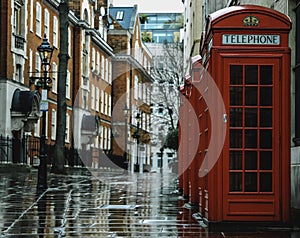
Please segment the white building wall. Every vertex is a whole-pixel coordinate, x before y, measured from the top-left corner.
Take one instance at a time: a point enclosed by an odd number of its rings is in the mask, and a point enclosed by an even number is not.
[[[300,199],[299,195],[300,189],[300,182],[299,178],[300,174],[300,147],[294,147],[293,139],[295,136],[295,75],[293,70],[295,67],[295,57],[296,47],[295,43],[296,35],[295,27],[292,27],[289,37],[289,45],[291,49],[291,146],[292,144],[291,153],[291,207],[295,208],[300,209]],[[277,1],[273,0],[274,9],[279,11],[289,16],[292,20],[296,18],[294,10],[296,6],[296,1],[288,0],[281,0]]]
[[[191,38],[193,38],[189,36],[191,36],[190,25],[193,23],[190,23],[191,19],[190,9],[191,11],[190,4],[191,0],[185,0],[184,3],[185,7],[184,16],[184,63],[183,61],[184,66],[183,71],[184,69],[184,75],[185,75],[189,74],[190,68],[190,61],[189,63],[190,58],[191,42]]]
[[[1,104],[0,111],[1,109],[0,118],[0,135],[12,137],[12,133],[11,128],[12,127],[11,122],[11,108],[13,95],[15,90],[18,88],[21,90],[28,90],[28,88],[22,87],[23,86],[17,84],[12,81],[3,79],[5,80],[0,80],[0,99],[2,103]]]

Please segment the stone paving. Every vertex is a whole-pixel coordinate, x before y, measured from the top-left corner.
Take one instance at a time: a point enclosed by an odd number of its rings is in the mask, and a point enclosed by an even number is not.
[[[191,210],[185,208],[183,201],[176,189],[176,175],[172,174],[149,173],[141,174],[123,174],[123,172],[96,172],[91,175],[89,171],[83,173],[72,172],[62,176],[49,174],[48,179],[48,189],[40,194],[36,194],[36,181],[37,173],[34,169],[30,172],[16,173],[1,172],[0,191],[0,237],[40,238],[75,237],[207,237],[264,237],[281,238],[290,237],[295,238],[300,236],[300,232],[279,230],[270,232],[209,232],[205,227],[201,227],[192,217]]]

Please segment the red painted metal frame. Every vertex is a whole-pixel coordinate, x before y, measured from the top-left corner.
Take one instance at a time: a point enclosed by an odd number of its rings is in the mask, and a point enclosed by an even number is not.
[[[253,5],[245,5],[226,8],[211,14],[208,19],[206,26],[206,32],[202,36],[200,53],[201,57],[193,57],[192,64],[191,76],[185,78],[185,84],[181,89],[183,102],[180,109],[180,128],[179,139],[181,144],[178,155],[179,169],[179,187],[183,190],[183,194],[191,204],[199,205],[199,211],[208,222],[241,221],[264,221],[285,222],[289,221],[290,199],[290,50],[288,46],[288,37],[291,26],[290,19],[285,15],[271,9]],[[204,158],[210,140],[211,126],[217,126],[210,121],[209,110],[200,92],[193,87],[193,83],[205,83],[206,76],[201,75],[201,70],[206,68],[217,85],[223,97],[228,117],[229,115],[229,64],[240,62],[244,64],[251,64],[264,65],[266,62],[276,68],[274,72],[274,88],[273,103],[274,110],[273,114],[274,120],[273,133],[276,149],[274,158],[275,162],[273,170],[273,193],[243,193],[235,194],[229,192],[229,129],[228,129],[224,147],[218,161],[205,177],[198,177],[199,170]],[[280,45],[222,45],[222,34],[238,34],[269,35],[280,34]],[[273,205],[269,205],[270,212],[249,212],[249,209],[255,208],[255,204],[261,206],[271,200]],[[243,25],[243,19],[249,16],[255,16],[259,21],[258,25],[247,26]],[[196,139],[200,142],[192,160],[189,156],[191,141]],[[191,113],[196,113],[199,122],[192,121]],[[230,211],[232,201],[236,202],[235,211]],[[192,108],[185,107],[189,102]],[[198,123],[198,127],[190,124]]]

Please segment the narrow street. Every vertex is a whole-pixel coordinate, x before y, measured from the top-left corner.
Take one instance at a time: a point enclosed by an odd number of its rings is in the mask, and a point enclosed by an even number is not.
[[[34,170],[28,173],[1,173],[0,192],[0,217],[1,237],[42,237],[46,238],[59,237],[262,237],[283,238],[291,237],[295,238],[300,236],[300,232],[281,231],[250,233],[244,233],[208,232],[206,228],[202,227],[193,219],[191,210],[185,208],[182,198],[178,193],[175,174],[146,173],[142,174],[123,174],[119,172],[98,172],[92,175],[88,171],[84,172],[80,170],[71,172],[67,175],[59,176],[50,174],[48,178],[48,190],[38,196],[36,192],[36,180],[37,174]]]

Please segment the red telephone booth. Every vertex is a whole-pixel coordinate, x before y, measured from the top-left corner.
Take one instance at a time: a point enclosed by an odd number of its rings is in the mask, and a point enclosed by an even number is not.
[[[252,5],[246,5],[226,8],[211,14],[208,19],[205,34],[202,40],[200,52],[202,59],[198,59],[198,63],[202,64],[204,70],[200,73],[192,69],[190,94],[188,99],[198,118],[199,134],[199,143],[197,152],[184,174],[180,179],[180,185],[188,183],[193,186],[183,186],[184,194],[192,196],[190,202],[199,204],[199,211],[209,224],[213,224],[232,221],[263,222],[276,222],[283,223],[289,221],[290,197],[290,50],[288,46],[288,37],[291,26],[290,20],[286,15],[268,8]],[[195,90],[205,81],[205,70],[207,70],[221,93],[225,109],[221,120],[213,121],[208,114],[213,110],[207,102],[203,102],[203,93],[209,93],[209,86],[204,91]],[[208,163],[204,158],[209,149],[209,143],[215,139],[212,135],[213,127],[226,127],[224,138],[224,144],[216,162],[213,167],[207,166],[207,173],[202,173],[203,163]],[[182,172],[188,151],[183,151],[189,147],[185,145],[179,155],[179,166]],[[189,118],[185,110],[184,118]],[[220,102],[215,102],[218,109]],[[195,180],[195,174],[199,174]]]

